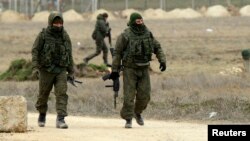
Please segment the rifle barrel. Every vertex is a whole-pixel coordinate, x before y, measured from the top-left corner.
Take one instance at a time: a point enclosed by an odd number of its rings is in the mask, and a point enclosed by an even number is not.
[[[81,81],[75,80],[74,81],[78,83],[83,83]]]
[[[116,99],[118,96],[118,91],[115,91],[114,94],[114,107],[116,110]]]
[[[116,97],[114,95],[114,107],[116,110]]]

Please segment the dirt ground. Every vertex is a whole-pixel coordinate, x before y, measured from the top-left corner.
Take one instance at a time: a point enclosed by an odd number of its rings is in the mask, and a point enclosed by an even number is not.
[[[69,126],[69,129],[59,129],[55,128],[55,121],[56,115],[48,114],[46,126],[47,127],[41,128],[37,126],[37,114],[29,113],[28,116],[28,133],[0,133],[0,141],[81,141],[85,140],[92,141],[155,141],[205,141],[207,137],[207,124],[192,123],[171,121],[167,121],[145,120],[145,126],[140,126],[133,122],[133,129],[127,129],[123,128],[124,124],[124,120],[118,119],[113,119],[89,117],[84,117],[70,116],[65,119]]]

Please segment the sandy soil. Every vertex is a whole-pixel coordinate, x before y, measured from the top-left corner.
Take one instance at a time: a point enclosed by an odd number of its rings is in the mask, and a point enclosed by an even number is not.
[[[0,133],[0,141],[63,141],[114,141],[185,141],[205,141],[207,137],[207,124],[189,123],[171,121],[167,121],[145,120],[145,126],[140,126],[133,122],[133,129],[127,129],[123,128],[124,124],[124,121],[120,119],[108,119],[92,117],[82,117],[70,116],[65,119],[69,126],[69,129],[59,129],[55,128],[55,121],[56,115],[48,114],[46,127],[42,128],[37,126],[37,114],[29,113],[28,116],[28,133]]]

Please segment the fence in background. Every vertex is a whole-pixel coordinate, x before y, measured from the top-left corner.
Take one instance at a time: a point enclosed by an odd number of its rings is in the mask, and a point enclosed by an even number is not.
[[[55,10],[64,12],[70,9],[74,9],[76,11],[81,13],[86,12],[92,12],[98,9],[105,9],[109,11],[119,11],[131,8],[139,10],[144,10],[150,8],[160,8],[167,11],[177,8],[191,8],[196,9],[200,8],[204,6],[208,7],[214,5],[222,5],[226,7],[230,5],[233,5],[240,8],[241,7],[250,4],[250,0],[0,0],[0,10],[3,11],[8,9],[16,11],[28,15],[32,15],[36,12],[46,10],[53,11]]]

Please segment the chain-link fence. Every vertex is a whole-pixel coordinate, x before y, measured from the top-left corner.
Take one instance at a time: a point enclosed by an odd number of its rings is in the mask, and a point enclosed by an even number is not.
[[[233,6],[240,7],[250,4],[250,0],[0,0],[0,9],[1,11],[9,9],[12,10],[29,15],[33,15],[36,12],[47,10],[52,11],[57,10],[62,12],[66,11],[70,9],[74,9],[76,11],[81,13],[86,12],[92,12],[98,9],[105,9],[111,11],[119,11],[131,8],[139,10],[144,10],[150,8],[160,8],[167,11],[177,8],[190,8],[197,9],[204,6],[208,7],[214,5],[222,5],[226,7],[230,5],[235,5]]]

